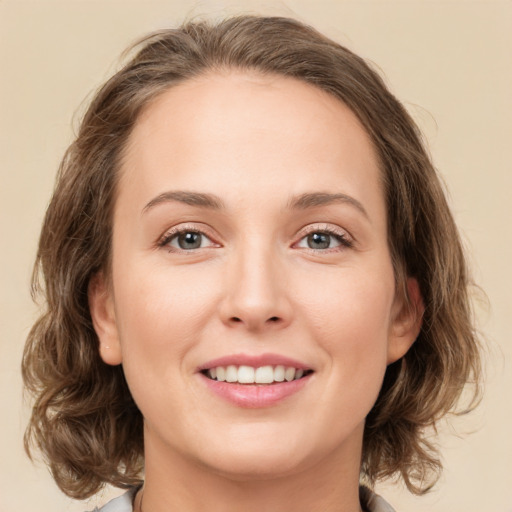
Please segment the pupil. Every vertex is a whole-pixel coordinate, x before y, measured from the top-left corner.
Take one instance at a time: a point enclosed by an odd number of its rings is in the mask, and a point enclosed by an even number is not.
[[[193,232],[188,232],[183,234],[178,237],[178,243],[181,249],[192,249],[199,248],[201,244],[201,234]]]
[[[308,236],[308,244],[310,248],[317,249],[324,249],[329,248],[330,242],[330,235],[325,234],[321,233],[313,233]]]

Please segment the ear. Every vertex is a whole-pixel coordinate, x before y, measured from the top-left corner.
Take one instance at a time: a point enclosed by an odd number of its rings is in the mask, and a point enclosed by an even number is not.
[[[388,344],[387,365],[391,364],[405,355],[415,341],[420,332],[424,310],[425,308],[417,280],[411,277],[407,279],[408,302],[405,297],[397,298],[394,307],[392,322],[390,329]]]
[[[110,365],[119,365],[122,361],[122,356],[118,330],[116,322],[113,294],[111,289],[108,284],[103,272],[99,272],[91,278],[88,287],[88,299],[90,312],[94,328],[99,340],[99,346],[100,356],[104,362]]]

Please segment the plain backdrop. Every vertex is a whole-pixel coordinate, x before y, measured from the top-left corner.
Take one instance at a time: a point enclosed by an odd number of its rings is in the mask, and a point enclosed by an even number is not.
[[[507,322],[512,318],[512,129],[512,1],[373,1],[313,0],[218,2],[79,0],[53,1],[0,0],[0,244],[0,331],[0,401],[1,405],[0,468],[0,512],[29,511],[48,512],[85,511],[120,491],[110,490],[84,503],[71,501],[60,493],[42,463],[32,466],[22,450],[22,435],[30,409],[23,405],[20,360],[25,337],[38,311],[30,300],[29,283],[41,221],[50,197],[59,160],[73,136],[73,126],[91,92],[118,67],[118,57],[129,43],[151,30],[178,25],[183,19],[205,14],[216,17],[243,12],[289,15],[304,20],[376,64],[391,88],[406,105],[424,132],[435,162],[446,182],[453,210],[470,254],[475,277],[489,297],[489,306],[477,305],[480,328],[487,339],[486,397],[476,414],[442,425],[440,440],[446,468],[442,479],[432,492],[423,498],[411,497],[401,485],[383,484],[377,488],[400,512],[512,512],[512,346]]]

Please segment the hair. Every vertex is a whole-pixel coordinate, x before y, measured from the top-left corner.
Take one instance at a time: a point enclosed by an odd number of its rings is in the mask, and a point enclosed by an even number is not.
[[[84,499],[99,491],[105,483],[124,488],[140,483],[143,469],[143,419],[131,396],[121,366],[108,366],[101,359],[88,305],[88,283],[99,270],[109,271],[113,213],[120,163],[128,138],[142,111],[159,95],[175,85],[212,71],[239,70],[294,78],[317,87],[339,99],[354,112],[370,136],[380,163],[387,209],[388,239],[398,292],[407,301],[407,277],[417,278],[425,307],[420,335],[405,356],[387,368],[381,392],[366,420],[360,478],[370,485],[381,479],[401,476],[410,491],[421,495],[436,482],[442,468],[438,451],[429,436],[442,416],[459,410],[460,395],[468,382],[473,384],[469,409],[475,405],[480,394],[480,370],[479,341],[474,328],[470,300],[470,281],[461,241],[442,188],[417,126],[377,73],[363,59],[299,21],[277,17],[238,16],[218,22],[198,21],[153,33],[134,46],[131,60],[98,90],[82,120],[76,140],[69,147],[60,166],[56,186],[42,229],[33,277],[33,294],[44,296],[46,307],[28,335],[22,366],[25,385],[34,398],[32,415],[24,438],[29,456],[34,445],[42,452],[56,482],[68,496]]]

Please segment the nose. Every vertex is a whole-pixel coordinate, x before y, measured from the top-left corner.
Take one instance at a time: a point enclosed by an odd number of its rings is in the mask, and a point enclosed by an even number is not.
[[[244,329],[248,331],[255,332],[279,329],[286,327],[292,320],[292,307],[288,295],[286,273],[279,258],[269,250],[257,250],[253,248],[238,255],[230,262],[225,276],[226,284],[224,296],[220,306],[220,312],[223,323],[230,327]]]

